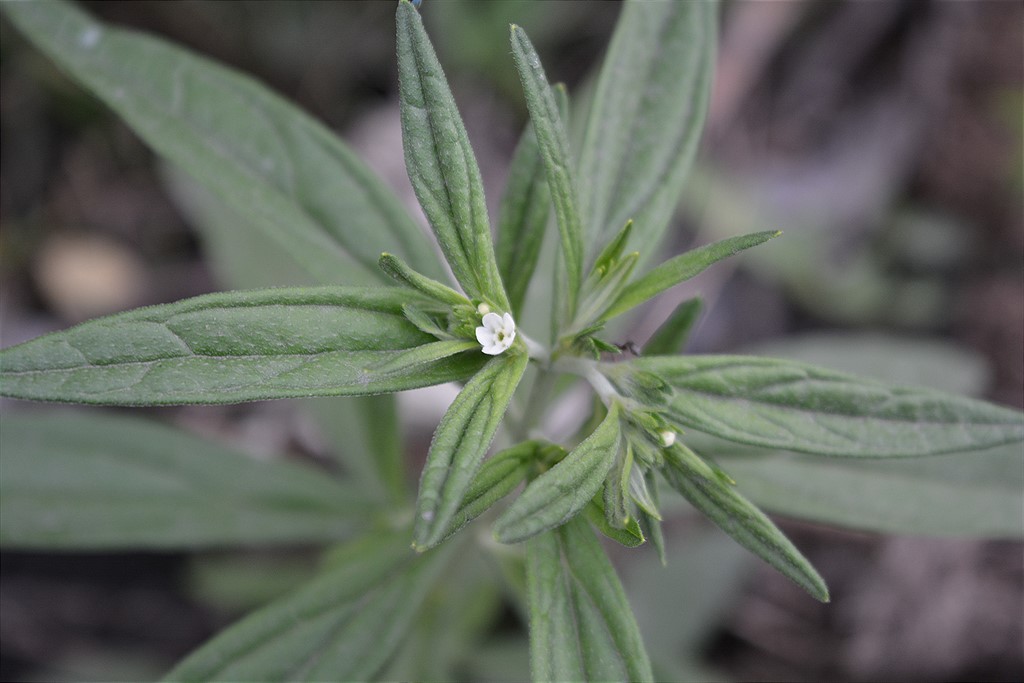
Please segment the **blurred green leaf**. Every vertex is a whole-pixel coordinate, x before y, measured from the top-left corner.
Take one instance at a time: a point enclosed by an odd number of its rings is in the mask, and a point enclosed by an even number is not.
[[[444,538],[463,503],[511,399],[528,363],[528,357],[521,353],[506,353],[493,358],[467,383],[448,409],[436,430],[421,478],[414,530],[414,545],[419,551],[432,547]]]
[[[780,358],[801,362],[863,377],[870,377],[892,384],[927,387],[941,391],[978,397],[987,389],[991,378],[987,362],[980,354],[939,339],[907,337],[867,332],[825,332],[800,335],[760,344],[744,350],[752,355]]]
[[[356,156],[325,127],[250,78],[160,40],[132,31],[115,28],[94,20],[70,3],[52,2],[2,3],[3,11],[28,38],[66,72],[116,111],[149,145],[188,172],[248,221],[248,225],[273,237],[277,245],[318,279],[335,282],[339,272],[351,274],[348,283],[381,281],[375,262],[383,250],[399,253],[423,273],[440,272],[428,240],[395,198]]]
[[[695,276],[716,262],[763,243],[782,234],[777,231],[766,231],[726,239],[685,252],[662,263],[625,287],[616,299],[600,317],[600,319],[614,318],[667,289]]]
[[[650,664],[636,622],[615,571],[586,521],[577,517],[559,528],[530,538],[526,545],[527,577],[530,618],[530,639],[532,672],[534,681],[628,680],[633,681],[653,681]]]
[[[673,488],[741,545],[760,557],[820,601],[829,602],[827,587],[817,571],[775,525],[758,509],[737,492],[731,483],[725,482],[723,477],[709,468],[699,457],[683,445],[678,444],[666,450],[666,464],[662,471]]]
[[[674,355],[682,352],[689,337],[691,331],[701,313],[703,305],[701,298],[693,298],[685,301],[675,308],[668,318],[662,324],[643,347],[643,355]]]
[[[885,533],[1012,538],[1024,538],[1024,451],[1018,443],[983,451],[972,451],[907,460],[828,460],[795,454],[754,452],[721,444],[721,451],[714,451],[716,460],[734,476],[751,500],[767,509],[789,516],[864,530]]]
[[[676,390],[667,414],[682,425],[731,441],[822,455],[861,457],[905,457],[983,448],[1024,441],[1024,416],[1020,412],[971,399],[923,389],[891,387],[881,383],[790,361],[744,356],[641,357],[628,362],[630,367],[659,375]]]
[[[482,680],[465,674],[464,661],[476,653],[488,633],[501,618],[503,609],[501,586],[495,579],[489,556],[476,552],[464,552],[453,562],[435,584],[427,600],[420,610],[407,638],[393,660],[377,679],[384,681],[425,681]],[[522,641],[522,659],[526,662],[525,672],[528,677],[527,645]]]
[[[260,543],[290,544],[345,539],[374,512],[373,501],[362,491],[334,480],[323,473],[287,462],[261,462],[201,438],[145,420],[99,413],[2,416],[0,423],[0,542],[5,547],[53,549],[188,548]]]
[[[147,405],[193,403],[226,403],[287,397],[372,394],[428,386],[467,377],[481,365],[480,354],[456,355],[476,342],[438,342],[418,330],[403,317],[400,307],[414,295],[404,288],[285,288],[205,295],[169,304],[143,308],[87,322],[65,331],[47,335],[0,352],[0,394],[20,398],[115,405]]]
[[[539,57],[522,28],[512,24],[511,29],[512,54],[522,82],[532,124],[535,131],[561,239],[562,255],[566,278],[565,297],[565,312],[569,318],[574,314],[582,278],[583,257],[582,232],[571,156],[568,144],[568,138],[555,97],[549,84]]]
[[[621,442],[621,433],[618,403],[613,403],[604,419],[595,431],[576,447],[562,460],[529,484],[524,491],[494,524],[494,536],[500,543],[515,543],[565,523],[583,509],[602,487],[608,472],[612,467]]]
[[[701,653],[723,626],[733,605],[742,597],[742,583],[749,575],[753,557],[725,534],[714,528],[696,529],[687,527],[686,532],[669,538],[666,564],[649,554],[639,554],[623,571],[623,582],[628,593],[658,680],[711,682],[728,680],[716,672],[701,670]]]
[[[664,232],[677,203],[702,130],[710,92],[716,48],[716,5],[710,2],[633,2],[625,3],[600,74],[591,110],[579,165],[580,196],[588,247],[595,255],[629,218],[636,223],[629,247],[649,254]]]
[[[457,280],[470,297],[485,299],[507,312],[509,305],[495,259],[480,172],[461,118],[443,72],[418,13],[408,0],[400,0],[397,12],[397,42],[401,117],[406,166],[413,188]]]
[[[168,681],[284,681],[363,680],[375,675],[395,651],[451,553],[444,551],[416,556],[408,550],[406,530],[388,533],[375,533],[348,545],[334,557],[324,572],[292,593],[251,614],[193,652],[164,678]]]
[[[398,409],[394,395],[379,394],[370,396],[323,397],[302,400],[300,404],[309,410],[326,441],[330,451],[329,455],[340,464],[346,477],[354,481],[370,495],[387,498],[396,503],[407,503],[411,494],[407,473]]]

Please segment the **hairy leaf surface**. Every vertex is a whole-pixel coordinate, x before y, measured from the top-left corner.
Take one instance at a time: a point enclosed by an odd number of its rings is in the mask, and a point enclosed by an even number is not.
[[[567,297],[566,314],[573,316],[582,278],[583,258],[582,231],[572,163],[567,134],[559,112],[559,108],[540,61],[539,57],[525,33],[520,27],[513,25],[511,29],[512,54],[519,73],[546,174],[547,182],[559,229],[566,280],[565,296]]]
[[[533,679],[538,681],[624,680],[635,681],[653,681],[653,674],[635,619],[615,571],[586,521],[578,516],[561,527],[533,537],[526,542],[527,583],[530,618],[530,642]]]
[[[635,369],[654,373],[668,382],[675,391],[667,412],[679,424],[728,440],[753,445],[823,455],[861,457],[907,457],[977,449],[1024,441],[1024,414],[980,401],[923,389],[891,387],[881,383],[796,362],[744,356],[641,357],[630,362]]]
[[[731,482],[726,482],[723,476],[715,472],[686,447],[678,443],[666,452],[666,464],[663,471],[670,484],[692,504],[740,544],[763,559],[820,601],[829,602],[828,588],[818,573],[781,531],[755,506],[738,493]]]
[[[595,431],[575,448],[563,459],[528,485],[524,491],[494,524],[494,535],[501,543],[515,543],[565,523],[584,508],[601,488],[609,471],[613,466],[620,444],[621,430],[618,405],[613,403],[604,419]]]
[[[226,403],[286,397],[373,394],[420,387],[466,378],[484,363],[482,354],[459,354],[476,343],[458,341],[438,342],[406,321],[400,306],[415,296],[404,288],[372,288],[324,287],[320,288],[287,288],[211,294],[164,305],[143,308],[87,322],[65,331],[46,335],[0,352],[0,393],[17,398],[115,405],[148,405],[194,403]]]
[[[609,319],[621,314],[674,286],[697,275],[716,262],[745,250],[763,243],[781,234],[776,231],[766,231],[726,239],[685,252],[664,262],[625,287],[599,319]]]
[[[528,363],[528,356],[520,353],[506,353],[493,358],[468,382],[451,405],[436,430],[421,478],[414,531],[414,544],[420,551],[435,545],[444,538],[469,489]]]
[[[441,67],[419,15],[410,2],[401,0],[397,11],[401,122],[407,171],[417,197],[431,225],[455,277],[469,296],[484,298],[507,311],[509,305],[495,259],[480,172],[461,118]]]

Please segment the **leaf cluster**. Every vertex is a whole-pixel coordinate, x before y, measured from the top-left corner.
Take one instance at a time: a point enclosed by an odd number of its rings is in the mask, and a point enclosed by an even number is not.
[[[868,528],[949,529],[956,516],[914,518],[894,505],[894,525],[849,499],[829,508],[831,494],[849,481],[877,496],[900,497],[890,473],[937,510],[960,480],[974,483],[979,501],[994,489],[992,473],[1020,460],[999,450],[1024,442],[1022,414],[975,400],[919,389],[894,387],[813,366],[759,357],[678,355],[701,310],[699,299],[682,304],[633,359],[601,336],[611,321],[728,257],[779,237],[777,229],[728,238],[648,266],[685,181],[708,105],[717,8],[709,2],[626,2],[597,83],[578,155],[570,147],[568,93],[552,85],[524,29],[511,26],[511,52],[531,115],[512,160],[493,238],[479,168],[447,81],[415,5],[399,1],[396,22],[403,148],[410,180],[445,263],[400,204],[334,134],[249,78],[156,39],[102,24],[65,2],[5,3],[6,16],[47,56],[124,118],[143,139],[205,193],[198,209],[206,229],[225,250],[258,243],[301,271],[315,286],[243,289],[110,315],[0,351],[0,394],[18,399],[130,406],[320,397],[315,407],[344,445],[347,480],[288,463],[260,464],[215,444],[133,418],[102,415],[4,416],[0,543],[29,548],[204,547],[251,543],[344,542],[325,554],[317,577],[226,630],[169,672],[168,680],[358,679],[402,671],[397,646],[405,638],[443,649],[425,614],[440,614],[437,596],[455,590],[474,519],[491,519],[490,547],[527,612],[535,680],[653,680],[651,661],[600,535],[632,548],[649,542],[666,559],[660,486],[669,486],[739,543],[820,600],[829,600],[825,581],[757,504],[786,514]],[[434,433],[414,500],[405,489],[394,392],[449,382],[463,383]],[[558,443],[545,437],[542,417],[565,375],[585,381],[593,391],[592,411],[575,437]],[[1021,497],[1003,490],[958,532],[1020,536]],[[543,341],[522,323],[503,353],[484,355],[477,330],[489,313],[553,321]],[[885,470],[879,462],[962,451],[982,465],[953,474],[954,466]],[[555,247],[550,269],[539,268],[549,223]],[[533,286],[555,292],[548,311],[527,295]],[[468,633],[475,628],[469,611],[451,618]],[[497,603],[495,589],[483,588],[481,605]]]

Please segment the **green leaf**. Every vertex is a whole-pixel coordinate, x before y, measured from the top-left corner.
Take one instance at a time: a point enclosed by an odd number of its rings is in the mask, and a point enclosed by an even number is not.
[[[437,544],[444,538],[463,502],[528,363],[526,354],[506,353],[493,358],[468,382],[448,409],[436,430],[421,478],[414,531],[414,548],[424,550]]]
[[[701,298],[693,298],[685,301],[676,308],[669,317],[656,331],[644,346],[643,351],[644,355],[673,355],[682,352],[692,329],[701,312],[703,306]]]
[[[31,41],[66,72],[117,112],[149,145],[189,173],[247,220],[250,228],[263,231],[319,279],[335,282],[338,271],[366,281],[381,280],[376,261],[382,251],[398,252],[420,270],[433,274],[440,270],[426,237],[393,196],[359,159],[325,127],[250,78],[159,40],[136,32],[107,26],[65,2],[2,3],[4,12]]]
[[[692,504],[741,545],[760,557],[820,601],[829,602],[828,588],[818,573],[777,527],[755,506],[748,501],[695,454],[679,443],[666,450],[666,465],[662,471],[671,485]]]
[[[603,535],[626,547],[637,547],[645,543],[645,537],[637,520],[629,519],[624,527],[620,528],[610,524],[603,504],[600,498],[595,496],[583,509],[583,513],[587,520]]]
[[[614,318],[653,297],[665,290],[697,275],[713,263],[765,242],[780,235],[780,231],[765,231],[726,239],[688,251],[664,262],[627,286],[618,297],[600,317],[604,319]]]
[[[515,543],[565,523],[583,509],[601,488],[618,452],[621,436],[618,403],[613,403],[604,419],[595,431],[575,448],[562,460],[532,482],[494,524],[494,537],[501,543]]]
[[[923,389],[890,387],[882,383],[791,361],[741,356],[686,356],[682,357],[646,357],[630,361],[632,367],[659,375],[676,390],[666,415],[680,424],[734,442],[822,455],[861,457],[906,457],[978,449],[1024,441],[1024,414],[980,401]]]
[[[557,529],[531,538],[526,545],[528,599],[530,612],[530,639],[532,676],[535,681],[563,681],[608,680],[651,681],[654,677],[636,622],[615,571],[585,520],[575,519]]]
[[[307,399],[302,402],[314,418],[330,449],[330,455],[339,463],[347,477],[354,481],[365,491],[378,499],[385,497],[397,504],[409,503],[410,488],[407,478],[405,455],[401,437],[401,425],[394,395],[380,394],[369,396],[336,397]]]
[[[340,464],[346,474],[356,480],[369,493],[395,501],[407,502],[409,494],[402,442],[394,396],[382,394],[372,396],[317,398],[304,403],[330,445],[328,454]],[[246,221],[181,172],[164,171],[164,176],[180,204],[188,213],[191,224],[199,231],[203,244],[203,251],[225,289],[245,289],[271,286],[313,284],[313,280],[286,252],[282,252],[266,234],[249,230]],[[332,284],[323,280],[318,284]]]
[[[375,510],[364,492],[340,483],[325,474],[284,461],[262,462],[187,433],[137,418],[95,413],[48,413],[44,415],[3,415],[0,423],[0,542],[5,547],[71,550],[130,548],[190,548],[259,543],[290,544],[344,539]]]
[[[321,433],[330,441],[328,455],[339,463],[347,475],[357,480],[368,493],[406,503],[409,495],[401,434],[398,424],[395,396],[382,394],[370,396],[338,397],[310,399],[305,405],[316,421]],[[179,203],[189,216],[191,225],[199,231],[205,256],[225,289],[248,289],[273,286],[317,284],[287,253],[280,250],[267,235],[249,230],[245,220],[181,172],[174,172],[167,167],[162,174]],[[344,279],[345,273],[337,272],[338,280]],[[319,284],[333,284],[322,280]]]
[[[417,557],[407,549],[407,531],[386,534],[376,533],[345,547],[322,574],[289,595],[248,616],[198,649],[164,677],[166,681],[286,681],[363,680],[375,676],[397,647],[450,555],[446,550]]]
[[[465,495],[459,510],[453,519],[445,537],[451,536],[474,519],[482,514],[517,487],[525,478],[535,458],[540,442],[528,441],[504,450],[485,461],[478,471]]]
[[[528,124],[521,136],[510,164],[505,189],[499,209],[496,255],[500,273],[508,292],[512,313],[517,316],[521,311],[530,282],[537,265],[551,208],[550,195],[536,136],[532,124]]]
[[[639,511],[639,525],[645,536],[649,537],[658,555],[660,561],[663,566],[667,565],[667,558],[661,517],[645,510],[641,507]],[[657,509],[659,504],[658,482],[655,471],[651,469],[643,473],[647,490],[654,508]]]
[[[188,403],[225,403],[287,397],[368,394],[397,391],[465,378],[483,364],[483,354],[457,354],[472,343],[437,342],[407,321],[400,306],[415,297],[404,288],[316,288],[286,288],[206,295],[169,304],[143,308],[87,322],[62,332],[52,334],[0,351],[0,393],[17,398],[117,405],[158,405]]]
[[[442,70],[418,13],[407,0],[401,0],[397,12],[397,41],[401,119],[406,166],[413,188],[457,280],[470,297],[485,299],[507,312],[509,305],[499,273],[493,249],[480,172],[461,118]]]
[[[607,474],[603,490],[603,500],[607,522],[611,527],[623,529],[632,521],[635,521],[631,513],[629,483],[633,465],[633,453],[628,441],[620,444],[616,454],[614,464]]]
[[[782,453],[748,452],[723,443],[714,451],[716,459],[738,480],[751,500],[764,508],[793,517],[874,532],[942,536],[1024,538],[1024,455],[1019,443],[990,449],[903,460],[832,460]]]
[[[629,218],[636,221],[629,247],[649,254],[662,235],[676,205],[699,141],[710,92],[716,48],[716,6],[709,2],[634,2],[625,3],[600,74],[581,153],[579,172],[580,202],[588,232],[584,238],[595,255]]]
[[[466,297],[447,286],[423,275],[410,268],[404,261],[389,253],[383,253],[379,260],[379,266],[384,272],[399,283],[416,290],[428,297],[452,305],[466,305],[470,303]]]
[[[511,38],[513,57],[521,79],[530,115],[536,134],[559,230],[566,275],[566,312],[570,318],[574,312],[582,278],[583,251],[580,218],[567,135],[555,98],[537,54],[525,33],[519,26],[511,25]]]

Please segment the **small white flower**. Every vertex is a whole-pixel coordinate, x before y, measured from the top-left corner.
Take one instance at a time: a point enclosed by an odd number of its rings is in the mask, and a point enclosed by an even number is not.
[[[490,307],[487,303],[481,302],[477,307],[477,311],[481,316],[485,315],[491,311]]]
[[[476,327],[476,338],[482,347],[483,353],[490,355],[497,355],[508,349],[514,341],[516,333],[515,323],[511,315],[506,312],[501,316],[493,312],[487,312],[482,319],[482,326]]]
[[[676,437],[676,433],[668,430],[664,430],[659,433],[661,440],[663,446],[667,448],[671,446],[675,443]]]

